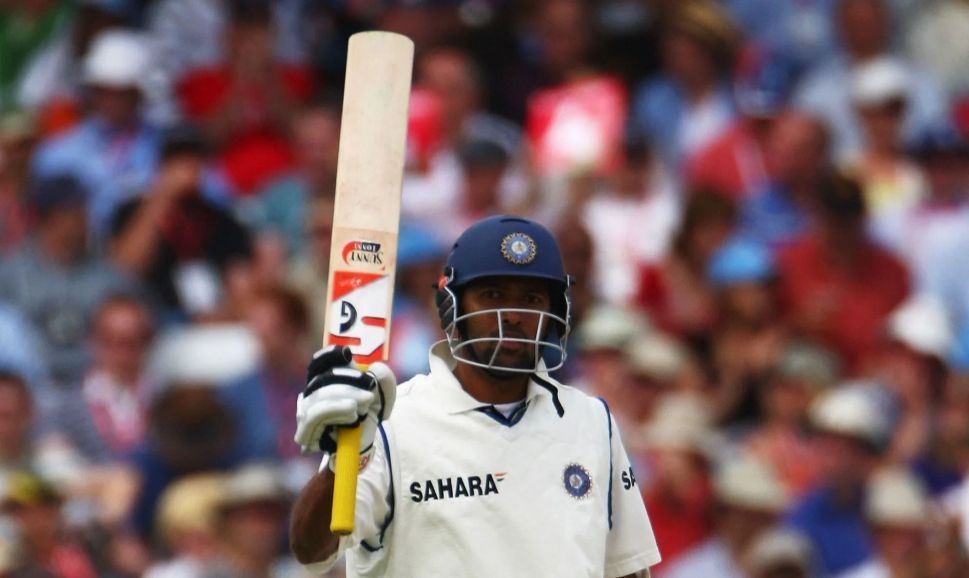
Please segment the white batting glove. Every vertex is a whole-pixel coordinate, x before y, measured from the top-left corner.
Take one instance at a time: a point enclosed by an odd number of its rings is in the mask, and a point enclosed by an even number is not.
[[[372,451],[377,425],[389,416],[394,404],[396,392],[396,378],[388,366],[382,363],[371,364],[366,372],[359,371],[353,363],[350,349],[342,346],[332,346],[316,352],[308,367],[307,386],[297,400],[297,424],[295,440],[305,454],[321,451],[330,454],[330,464],[334,464],[333,455],[336,450],[336,427],[361,424],[361,455]]]

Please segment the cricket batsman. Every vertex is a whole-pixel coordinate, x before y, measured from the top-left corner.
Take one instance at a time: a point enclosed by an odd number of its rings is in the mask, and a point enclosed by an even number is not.
[[[362,373],[355,367],[348,347],[330,347],[317,352],[309,366],[307,387],[298,400],[296,441],[306,451],[323,451],[321,471],[308,482],[296,501],[289,535],[296,558],[313,572],[324,573],[346,552],[348,577],[439,578],[471,577],[490,578],[584,578],[645,577],[661,559],[650,523],[616,425],[605,402],[556,381],[548,374],[563,363],[570,319],[569,284],[559,249],[548,229],[520,217],[497,216],[474,223],[455,241],[437,288],[436,302],[445,338],[430,349],[430,374],[418,376],[399,386],[389,367],[378,362]],[[363,426],[354,531],[344,538],[330,532],[336,428],[356,424]]]

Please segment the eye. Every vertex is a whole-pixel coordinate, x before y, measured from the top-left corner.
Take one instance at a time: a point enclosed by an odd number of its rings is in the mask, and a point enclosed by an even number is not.
[[[547,299],[545,295],[538,293],[532,293],[527,295],[527,302],[532,305],[544,305],[547,303]]]
[[[501,298],[501,294],[498,290],[492,289],[485,289],[481,294],[482,298],[489,300],[497,300]]]

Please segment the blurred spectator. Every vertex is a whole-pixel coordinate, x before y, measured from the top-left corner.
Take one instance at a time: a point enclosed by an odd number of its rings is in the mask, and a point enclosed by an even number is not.
[[[243,199],[237,206],[239,219],[259,237],[270,235],[277,237],[285,243],[286,253],[291,258],[302,254],[306,249],[305,219],[308,205],[316,197],[334,198],[336,182],[337,156],[339,143],[340,113],[338,108],[330,104],[309,107],[297,114],[291,127],[295,164],[293,171],[275,180],[251,198]]]
[[[830,352],[808,343],[788,342],[759,392],[760,406],[763,411],[763,420],[742,441],[745,451],[773,465],[781,481],[792,498],[799,498],[815,484],[818,478],[819,455],[808,430],[808,411],[813,399],[835,383],[838,376],[838,362]]]
[[[706,336],[713,326],[716,315],[715,295],[707,283],[707,269],[710,258],[731,234],[735,224],[736,208],[730,201],[717,194],[706,192],[695,192],[688,197],[681,224],[672,242],[670,251],[662,262],[641,268],[638,292],[636,302],[643,307],[658,326],[687,340],[691,347],[705,347]]]
[[[132,450],[143,442],[147,425],[147,407],[152,385],[145,374],[145,358],[153,337],[153,319],[146,305],[136,298],[123,295],[108,296],[98,305],[93,315],[89,337],[93,360],[78,388],[73,387],[55,392],[47,398],[43,422],[46,435],[55,436],[75,450],[87,463],[102,464],[124,459]]]
[[[864,141],[857,116],[852,109],[850,93],[852,73],[857,67],[878,57],[888,55],[890,51],[891,31],[890,14],[885,0],[839,0],[836,12],[836,26],[841,45],[841,50],[816,66],[801,82],[796,100],[802,106],[823,118],[832,132],[834,151],[838,158],[845,158],[858,152]],[[905,63],[909,78],[906,110],[902,127],[902,135],[905,142],[911,142],[944,125],[948,111],[948,104],[938,85],[924,70]]]
[[[127,289],[130,284],[100,258],[88,251],[88,220],[85,204],[89,196],[82,184],[72,177],[58,176],[37,181],[30,192],[30,200],[36,219],[36,226],[27,242],[6,261],[0,261],[0,298],[19,309],[40,332],[52,377],[62,384],[75,383],[86,369],[89,359],[83,340],[91,313],[105,296]]]
[[[716,393],[717,421],[730,426],[748,427],[760,417],[762,409],[758,404],[757,393],[763,386],[768,374],[780,356],[786,335],[785,328],[781,322],[776,281],[777,273],[773,258],[765,248],[740,238],[735,238],[722,245],[710,259],[707,271],[707,280],[716,292],[718,317],[713,333],[712,363],[717,380]]]
[[[17,471],[36,467],[34,439],[31,433],[34,416],[34,401],[32,393],[20,375],[7,371],[0,371],[0,485],[5,486],[10,475]]]
[[[419,59],[415,87],[411,99],[408,132],[408,171],[404,183],[403,210],[405,215],[426,225],[439,222],[453,216],[449,209],[456,207],[469,214],[508,204],[511,196],[521,196],[519,159],[522,141],[521,130],[514,124],[483,109],[484,90],[482,72],[469,54],[455,48],[444,47],[429,51]],[[456,224],[438,235],[443,242],[450,243],[462,229]]]
[[[871,535],[866,525],[863,510],[866,483],[888,441],[891,431],[891,424],[885,408],[880,403],[877,390],[868,384],[846,383],[820,396],[812,405],[809,416],[817,436],[819,463],[819,484],[791,510],[787,522],[808,536],[818,553],[821,570],[827,575],[836,575],[866,560],[872,553]]]
[[[541,45],[541,63],[550,81],[549,85],[528,95],[525,127],[533,166],[544,180],[555,180],[589,174],[602,175],[614,170],[621,157],[621,143],[627,112],[627,97],[625,88],[619,79],[596,69],[590,58],[593,41],[588,23],[591,17],[591,7],[581,0],[544,0],[537,5],[536,24]],[[546,197],[545,202],[553,213],[560,212],[569,199]]]
[[[229,2],[229,22],[224,36],[225,56],[221,62],[189,71],[178,81],[177,92],[186,117],[202,125],[206,134],[218,152],[218,161],[227,179],[241,195],[252,194],[292,166],[293,156],[285,137],[300,104],[305,104],[314,92],[313,78],[305,67],[279,60],[273,53],[274,36],[281,31],[273,29],[271,3],[264,0]]]
[[[333,220],[334,200],[330,197],[320,196],[309,201],[304,217],[305,252],[291,262],[288,274],[288,284],[301,294],[304,302],[308,306],[310,343],[323,344],[324,324]]]
[[[795,111],[788,111],[773,122],[767,138],[765,156],[769,180],[763,187],[755,191],[740,204],[740,234],[775,249],[781,248],[812,227],[812,214],[821,180],[829,165],[829,135],[822,122],[811,116]]]
[[[393,329],[391,338],[389,363],[399,379],[408,379],[416,374],[429,372],[428,359],[426,353],[434,343],[442,338],[434,296],[434,289],[442,272],[446,254],[445,247],[427,230],[405,224],[400,229],[398,240],[397,275],[393,307]]]
[[[920,169],[903,154],[903,144],[901,140],[901,122],[907,106],[908,74],[903,64],[893,58],[879,57],[857,66],[851,76],[851,99],[866,138],[858,157],[847,160],[848,169],[857,175],[864,189],[869,229],[874,238],[893,250],[900,251],[903,245],[904,224],[928,193],[926,180]]]
[[[305,368],[313,348],[307,341],[309,320],[306,306],[300,294],[284,286],[272,286],[257,291],[248,304],[245,313],[248,326],[260,344],[262,363],[249,375],[220,389],[220,397],[233,412],[236,424],[245,424],[239,431],[239,444],[244,450],[246,456],[255,459],[294,459],[299,455],[298,446],[294,443],[295,425],[292,414],[298,396],[305,386]]]
[[[43,143],[34,158],[33,169],[41,177],[67,173],[79,179],[92,194],[87,203],[93,236],[99,240],[105,234],[110,216],[118,205],[143,193],[155,173],[157,166],[158,132],[144,120],[140,110],[144,100],[145,81],[151,65],[149,51],[141,34],[121,29],[105,31],[96,38],[84,59],[82,80],[87,90],[87,112],[78,126]]]
[[[225,479],[223,474],[213,473],[200,473],[187,476],[170,485],[160,497],[158,505],[156,534],[171,554],[171,558],[155,564],[146,571],[145,578],[200,578],[216,556],[218,550],[217,521],[219,508],[225,492]]]
[[[924,488],[911,473],[901,468],[887,468],[874,474],[868,485],[865,502],[865,514],[873,536],[874,557],[863,565],[838,575],[841,578],[888,578],[920,575],[928,569],[928,538],[930,507]]]
[[[22,73],[17,96],[19,107],[36,112],[42,134],[50,136],[73,127],[81,117],[86,98],[82,70],[83,59],[88,54],[95,39],[106,31],[125,28],[132,22],[134,4],[126,0],[74,0],[60,5],[70,4],[67,18],[56,34],[31,61],[29,68]],[[146,115],[152,116],[155,109],[163,110],[151,89],[154,78],[152,74],[147,74],[144,82]]]
[[[913,273],[914,281],[920,291],[932,294],[942,300],[955,319],[965,323],[969,318],[969,276],[965,266],[968,262],[964,257],[969,241],[969,159],[969,142],[951,135],[941,135],[920,144],[912,151],[929,180],[931,196],[923,202],[909,219],[903,238],[902,253]]]
[[[17,248],[27,236],[31,224],[27,197],[30,161],[36,139],[36,128],[34,120],[28,113],[8,113],[0,117],[0,256]]]
[[[653,156],[639,135],[627,139],[624,148],[624,159],[605,189],[594,194],[580,210],[587,230],[593,235],[595,249],[597,294],[609,301],[622,304],[629,303],[635,295],[637,284],[636,272],[639,267],[660,262],[668,250],[682,211],[680,196],[669,174]]]
[[[837,0],[726,0],[725,4],[730,13],[752,42],[765,47],[781,57],[799,73],[827,57],[835,50],[836,35],[832,21]]]
[[[635,97],[632,120],[656,148],[663,161],[678,170],[683,164],[727,130],[735,115],[727,82],[738,44],[737,33],[727,15],[717,3],[709,0],[678,2],[667,16],[662,44],[664,74],[640,87]]]
[[[289,498],[272,464],[257,463],[243,466],[233,471],[227,478],[216,523],[217,533],[220,539],[219,554],[211,569],[201,574],[205,578],[299,578],[304,576],[302,569],[293,558],[279,556],[286,529],[286,518],[290,503]]]
[[[657,571],[657,577],[676,576],[676,568],[683,564],[692,564],[686,559],[713,536],[715,519],[712,471],[712,463],[716,450],[716,437],[709,410],[701,398],[690,394],[672,393],[659,399],[643,434],[647,445],[646,453],[634,457],[634,466],[639,474],[645,470],[648,475],[640,477],[643,496],[653,523],[665,530],[658,538],[665,559]],[[687,572],[681,576],[692,576]]]
[[[576,381],[585,390],[604,397],[609,401],[618,401],[607,392],[625,387],[628,382],[628,360],[624,355],[625,349],[650,332],[650,326],[645,317],[633,310],[605,303],[601,303],[590,309],[576,327],[574,341],[581,360],[580,374]]]
[[[18,308],[0,300],[0,367],[21,376],[32,389],[47,384],[49,379],[48,362],[45,355],[43,339],[37,330]]]
[[[779,55],[757,46],[748,46],[742,53],[737,64],[733,92],[740,117],[716,138],[698,150],[690,159],[684,169],[685,176],[691,188],[712,190],[734,199],[741,199],[761,190],[768,185],[769,176],[765,157],[772,125],[782,113],[792,89],[794,71]]]
[[[799,533],[788,528],[776,527],[760,532],[751,545],[743,565],[751,578],[812,578],[814,574],[814,552],[809,542]]]
[[[272,13],[267,15],[275,31],[272,49],[275,57],[284,62],[300,63],[304,57],[303,35],[299,33],[303,0],[278,0],[270,2],[262,0],[244,0],[237,2],[226,0],[158,0],[150,3],[147,19],[147,26],[158,54],[158,66],[168,79],[175,82],[190,70],[216,65],[224,60],[226,49],[224,39],[230,23],[232,5],[237,4],[267,4]]]
[[[865,356],[873,352],[885,320],[891,311],[901,304],[909,292],[908,272],[899,260],[874,244],[866,235],[864,228],[864,203],[860,187],[855,181],[839,175],[830,175],[821,185],[817,202],[817,227],[782,252],[778,260],[781,296],[787,319],[796,334],[829,344],[843,359],[849,371],[858,369]],[[871,279],[879,279],[878,285],[872,285]]]
[[[120,206],[112,219],[111,256],[118,266],[143,280],[155,291],[163,306],[166,320],[181,313],[194,317],[215,314],[220,305],[225,305],[230,288],[225,279],[233,269],[244,268],[251,255],[250,235],[230,214],[203,197],[200,191],[202,172],[207,150],[201,135],[188,126],[168,130],[161,152],[160,166],[149,193],[143,198],[133,199]]]
[[[58,0],[40,0],[32,2],[6,2],[0,20],[0,50],[4,55],[4,65],[0,74],[0,112],[6,113],[24,105],[22,93],[25,78],[29,77],[38,60],[53,46],[71,25],[72,7],[69,2]]]
[[[215,324],[173,330],[159,338],[149,358],[149,376],[159,384],[159,391],[152,399],[149,409],[147,438],[145,443],[134,452],[132,462],[141,474],[142,484],[132,519],[133,526],[144,539],[150,536],[155,524],[154,517],[158,498],[169,484],[185,475],[211,470],[227,470],[242,462],[247,450],[241,443],[242,437],[232,412],[215,389],[219,385],[233,382],[253,373],[260,363],[261,351],[256,337],[244,326]]]
[[[950,97],[954,98],[969,93],[969,73],[966,69],[965,62],[969,61],[969,40],[963,32],[969,25],[969,5],[963,0],[941,0],[927,3],[921,7],[913,22],[909,22],[908,34],[903,39],[909,56],[922,67],[933,74],[941,83]]]
[[[35,474],[22,471],[10,475],[2,504],[3,511],[14,519],[17,524],[22,555],[18,571],[30,576],[37,574],[54,578],[96,578],[97,574],[91,558],[76,541],[65,533],[65,521],[61,513],[63,498],[55,487]]]
[[[656,574],[660,578],[692,578],[698,576],[719,576],[725,578],[744,578],[742,566],[758,535],[774,525],[788,503],[788,497],[770,466],[750,457],[741,457],[722,466],[714,477],[714,490],[716,502],[716,533],[702,544],[686,552]]]

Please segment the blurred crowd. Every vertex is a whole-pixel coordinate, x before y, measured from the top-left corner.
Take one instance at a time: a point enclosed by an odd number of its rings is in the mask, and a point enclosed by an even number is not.
[[[557,377],[609,402],[635,466],[623,480],[642,489],[664,560],[652,573],[659,578],[965,578],[969,572],[969,272],[969,0],[0,0],[0,578],[296,578],[304,574],[288,553],[285,528],[292,497],[318,466],[293,444],[294,410],[309,355],[321,343],[347,37],[357,31],[377,28],[405,33],[416,45],[390,362],[401,382],[427,368],[427,349],[441,337],[431,292],[452,239],[475,219],[502,212],[531,216],[555,230],[575,284],[568,361]]]

